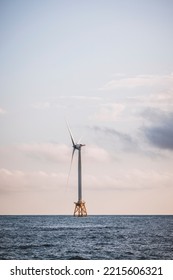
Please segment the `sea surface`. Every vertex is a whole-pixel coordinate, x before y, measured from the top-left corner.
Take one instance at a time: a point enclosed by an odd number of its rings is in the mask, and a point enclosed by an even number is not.
[[[119,216],[90,216],[81,218],[70,216],[0,216],[0,259],[13,260],[11,259],[26,260],[42,259],[45,260],[57,260],[82,259],[97,260],[102,259],[106,260],[121,259],[159,259],[173,259],[173,216]]]

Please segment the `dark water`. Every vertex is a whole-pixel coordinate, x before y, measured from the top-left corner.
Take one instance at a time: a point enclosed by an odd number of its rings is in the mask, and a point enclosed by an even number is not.
[[[0,259],[64,259],[62,260],[71,259],[173,259],[173,216],[89,216],[84,218],[80,218],[69,216],[0,216]]]

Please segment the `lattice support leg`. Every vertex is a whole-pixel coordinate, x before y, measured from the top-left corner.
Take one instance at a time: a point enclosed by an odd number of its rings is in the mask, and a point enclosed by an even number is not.
[[[79,202],[75,202],[74,216],[82,217],[87,216],[87,212],[85,204],[85,202],[81,201],[77,201]]]

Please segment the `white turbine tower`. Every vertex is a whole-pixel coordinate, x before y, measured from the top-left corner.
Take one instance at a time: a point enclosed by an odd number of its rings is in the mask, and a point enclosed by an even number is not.
[[[85,203],[82,199],[82,170],[81,153],[81,148],[86,145],[80,143],[80,139],[78,142],[75,142],[74,138],[67,122],[66,121],[69,132],[72,143],[73,150],[72,153],[70,168],[71,171],[71,168],[74,154],[77,149],[78,153],[78,200],[79,201],[75,202],[74,216],[78,216],[80,217],[87,216],[87,212],[86,208]]]

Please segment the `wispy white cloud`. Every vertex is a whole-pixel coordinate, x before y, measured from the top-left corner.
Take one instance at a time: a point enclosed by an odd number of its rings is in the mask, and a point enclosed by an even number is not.
[[[33,171],[33,168],[50,170],[56,168],[67,171],[70,163],[72,153],[72,149],[71,144],[67,145],[63,144],[58,144],[46,142],[44,143],[24,144],[20,144],[11,146],[7,145],[7,146],[0,147],[0,166],[10,166],[10,168],[14,168],[27,170],[30,165],[32,167],[28,169]],[[89,144],[87,143],[87,147],[83,147],[82,152],[85,156],[85,160],[91,165],[93,165],[99,162],[102,163],[107,162],[111,160],[111,156],[109,152],[105,149],[97,145]],[[33,161],[34,167],[32,166]]]
[[[35,171],[26,168],[27,164],[27,159],[23,160],[22,164],[17,170],[12,168],[0,168],[0,191],[4,193],[9,192],[19,192],[47,190],[58,190],[59,187],[65,188],[66,186],[68,174],[68,170],[70,163],[72,151],[72,148],[65,145],[61,145],[49,143],[42,143],[40,144],[25,144],[17,146],[17,150],[27,155],[28,157],[33,158],[34,162],[37,160],[40,161],[39,166],[41,170],[36,169]],[[89,145],[85,151],[83,151],[83,155],[86,166],[91,167],[100,162],[101,164],[110,162],[111,158],[107,151],[102,148],[95,146]],[[73,163],[73,169],[76,170],[75,173],[72,173],[70,179],[70,185],[75,187],[77,178],[76,176],[77,168],[77,157],[75,157]],[[61,164],[55,168],[59,170],[58,172],[52,171],[48,171],[47,165],[41,163],[43,162],[48,164],[51,162],[58,164],[59,163]],[[15,147],[12,148],[16,151]],[[48,170],[51,170],[50,166]]]
[[[96,191],[132,191],[136,190],[139,191],[143,190],[168,188],[172,187],[173,175],[171,172],[165,172],[167,171],[159,172],[154,170],[129,169],[124,173],[124,170],[118,170],[118,167],[115,174],[110,176],[104,172],[96,173],[99,171],[95,171],[95,175],[91,173],[89,174],[84,174],[83,178],[83,182],[85,186],[85,190]],[[50,192],[56,190],[61,190],[65,189],[66,184],[67,180],[67,173],[38,171],[32,172],[26,172],[19,170],[0,169],[0,192],[6,194],[4,193],[25,192],[30,192],[46,191]],[[76,180],[74,180],[74,175],[70,179],[70,184],[72,188],[76,187]]]
[[[170,111],[170,110],[173,106],[173,88],[171,91],[171,89],[167,91],[166,90],[161,92],[160,91],[158,92],[156,91],[155,93],[142,95],[128,97],[127,102],[131,103],[129,104],[145,106],[160,107],[158,108],[164,107],[166,111],[167,110]]]
[[[1,107],[0,108],[0,115],[3,115],[7,113],[7,111]]]
[[[85,183],[86,187],[90,190],[95,190],[100,191],[104,190],[109,191],[137,191],[155,189],[161,189],[167,187],[167,188],[172,187],[173,174],[170,172],[162,171],[164,172],[159,172],[155,170],[149,170],[149,168],[144,169],[146,170],[135,168],[130,168],[124,172],[124,170],[119,170],[117,167],[116,170],[115,174],[110,176],[104,172],[99,175],[100,176],[87,175],[85,179]]]
[[[117,119],[121,114],[124,110],[125,108],[125,104],[117,103],[108,103],[104,104],[100,104],[97,109],[97,112],[90,118],[99,121],[109,122],[113,121],[116,121]]]
[[[100,88],[100,90],[111,90],[119,88],[127,88],[146,87],[154,87],[156,86],[172,88],[173,86],[173,73],[166,75],[140,75],[128,76],[130,77],[123,75],[115,75],[115,78],[106,83],[103,87]]]
[[[110,154],[104,149],[100,147],[96,146],[88,146],[86,150],[86,153],[87,161],[91,163],[99,162],[106,163],[104,162],[109,162],[111,159]]]
[[[18,146],[18,150],[22,151],[25,154],[30,157],[41,161],[65,164],[67,166],[69,165],[71,157],[72,149],[72,148],[69,144],[69,146],[63,144],[45,143],[37,143],[33,144],[23,144]],[[95,164],[95,162],[107,162],[110,160],[110,156],[108,152],[104,149],[96,145],[88,145],[86,150],[85,151],[87,161],[91,164]]]
[[[28,156],[33,157],[36,159],[47,161],[58,162],[65,162],[68,160],[70,153],[70,147],[67,146],[62,144],[46,143],[37,143],[33,144],[23,144],[19,146],[18,145],[18,149],[27,154]]]
[[[77,95],[73,95],[71,96],[60,96],[59,99],[71,99],[85,101],[101,101],[102,99],[101,97],[93,96],[89,96]]]
[[[48,102],[39,102],[32,104],[32,107],[35,109],[49,109],[51,107],[51,103],[47,101]]]
[[[49,190],[57,189],[61,187],[65,186],[66,178],[67,178],[66,174],[60,173],[50,173],[42,171],[29,172],[25,172],[21,170],[16,170],[0,169],[0,191],[4,193],[9,192],[23,192],[30,191]]]
[[[101,97],[93,96],[75,95],[68,96],[62,95],[61,95],[54,98],[50,98],[45,101],[41,101],[31,104],[32,108],[42,110],[50,109],[55,108],[66,108],[67,106],[67,101],[72,101],[72,100],[76,101],[85,102],[97,102],[102,100],[102,98]]]

